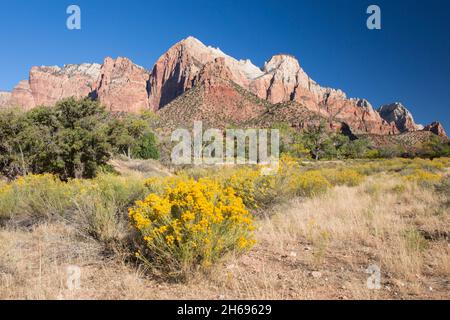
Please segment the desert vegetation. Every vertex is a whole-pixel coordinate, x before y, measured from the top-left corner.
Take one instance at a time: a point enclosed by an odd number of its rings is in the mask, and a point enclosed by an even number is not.
[[[0,112],[0,174],[8,178],[29,174],[53,173],[62,179],[77,178],[90,178],[95,177],[99,170],[105,167],[113,155],[125,155],[130,158],[155,159],[159,157],[156,138],[155,134],[151,131],[152,114],[146,113],[139,115],[114,115],[108,112],[97,102],[87,99],[77,100],[71,98],[60,101],[54,108],[44,107],[38,107],[26,112],[16,109],[8,109]]]
[[[327,135],[321,127],[303,134],[284,127],[282,137],[282,152],[278,169],[270,175],[263,174],[264,166],[250,165],[167,167],[154,159],[163,154],[164,139],[152,125],[155,116],[146,113],[132,116],[111,115],[93,101],[67,99],[52,109],[38,108],[26,113],[8,110],[0,114],[0,173],[0,299],[162,299],[166,298],[245,299],[374,299],[447,298],[450,291],[450,209],[450,158],[443,156],[449,146],[438,140],[429,141],[425,158],[380,158],[380,153],[365,140],[355,140],[335,134]],[[66,283],[68,266],[79,266],[81,273],[81,287],[73,291]],[[380,272],[380,288],[367,287],[367,267],[376,265]]]
[[[131,170],[126,174],[102,173],[92,179],[70,179],[64,182],[52,174],[28,175],[0,185],[0,298],[214,298],[292,298],[329,298],[334,299],[369,298],[446,298],[448,294],[450,252],[448,238],[449,222],[449,158],[429,160],[416,159],[368,160],[310,162],[284,156],[277,175],[261,176],[259,167],[229,167],[220,171],[213,168],[192,168],[166,174],[149,174],[151,165],[145,171]],[[80,290],[68,290],[65,284],[67,265],[79,265],[82,271]],[[381,271],[381,290],[371,290],[366,287],[366,267],[377,264]]]

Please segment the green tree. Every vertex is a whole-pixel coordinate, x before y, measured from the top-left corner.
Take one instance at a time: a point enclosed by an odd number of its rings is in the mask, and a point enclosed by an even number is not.
[[[111,122],[109,130],[109,141],[114,147],[115,153],[122,154],[130,158],[153,159],[157,159],[159,155],[156,136],[151,129],[151,125],[154,118],[152,114],[147,112],[137,115],[131,114],[120,117]]]
[[[444,157],[450,157],[450,142],[449,140],[445,140],[438,136],[433,135],[423,146],[423,150],[420,152],[422,156],[431,157],[429,158]]]
[[[143,159],[159,159],[159,151],[157,145],[157,141],[156,137],[154,133],[147,131],[149,132],[145,132],[132,149],[132,153],[133,157]]]
[[[311,152],[313,159],[318,160],[324,157],[335,154],[336,150],[333,142],[328,132],[326,130],[325,125],[322,121],[319,126],[310,126],[307,131],[303,134],[303,138],[302,138],[304,146]]]

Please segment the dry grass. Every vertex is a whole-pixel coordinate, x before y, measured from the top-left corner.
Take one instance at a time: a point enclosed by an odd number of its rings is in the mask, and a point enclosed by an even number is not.
[[[450,295],[450,246],[448,237],[450,229],[450,214],[445,194],[436,193],[430,188],[420,187],[399,177],[380,174],[366,178],[364,183],[355,187],[339,186],[318,197],[304,200],[298,199],[277,208],[274,216],[260,221],[257,233],[258,245],[246,255],[230,259],[207,274],[198,275],[188,283],[163,282],[150,277],[136,264],[117,253],[107,254],[100,243],[62,222],[36,225],[31,229],[7,227],[0,229],[0,299],[217,299],[406,299],[415,298],[448,299]],[[382,289],[370,291],[365,284],[368,276],[364,270],[371,264],[380,266]],[[69,290],[66,285],[68,264],[81,267],[81,289]]]
[[[155,160],[151,160],[129,159],[125,157],[118,158],[112,159],[109,163],[117,172],[124,176],[131,176],[129,175],[137,176],[145,178],[156,176],[169,176],[173,174],[168,169]]]

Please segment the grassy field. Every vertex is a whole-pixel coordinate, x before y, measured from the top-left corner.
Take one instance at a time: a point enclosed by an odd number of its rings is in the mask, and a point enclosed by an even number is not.
[[[295,159],[285,158],[276,176],[261,176],[257,168],[248,167],[208,168],[193,168],[171,172],[154,163],[117,161],[112,164],[120,174],[103,173],[93,180],[74,180],[62,182],[50,175],[28,176],[9,183],[0,182],[0,299],[448,299],[450,295],[450,159],[412,160],[399,159],[370,161],[302,162]],[[128,209],[150,194],[164,196],[164,186],[175,189],[193,179],[201,184],[205,178],[223,189],[232,188],[252,216],[254,246],[242,251],[236,249],[220,251],[220,258],[207,265],[200,263],[187,268],[182,278],[166,277],[161,268],[155,273],[150,265],[158,261],[144,262],[136,257],[136,229],[128,216]],[[380,269],[380,289],[368,289],[367,282],[369,275],[365,269],[374,264]],[[80,287],[72,289],[67,286],[68,266],[78,266],[81,272]],[[215,235],[221,239],[230,229],[225,228]]]

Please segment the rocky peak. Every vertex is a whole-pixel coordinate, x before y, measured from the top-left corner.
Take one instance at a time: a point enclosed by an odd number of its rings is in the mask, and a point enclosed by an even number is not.
[[[266,73],[271,73],[277,71],[281,72],[287,75],[294,75],[301,70],[300,65],[298,61],[294,56],[283,54],[279,54],[273,56],[269,61],[264,64],[263,71]]]
[[[26,80],[21,80],[18,84],[13,90],[11,94],[11,98],[10,103],[11,106],[15,106],[23,108],[25,110],[29,110],[37,105],[34,98],[30,85],[30,82]]]
[[[381,106],[378,110],[378,112],[383,119],[389,123],[394,123],[397,128],[401,132],[415,131],[420,129],[420,126],[415,123],[412,115],[406,107],[400,103],[396,102],[391,104]]]
[[[94,89],[95,84],[100,74],[100,64],[79,64],[81,65],[70,64],[63,67],[53,66],[49,66],[33,67],[30,72],[29,79],[29,93],[26,98],[33,106],[38,105],[53,105],[58,101],[64,98],[72,96],[78,98],[87,97]],[[13,90],[13,99],[23,99],[23,90],[28,91],[23,84],[19,86],[18,98]],[[30,93],[33,99],[29,96]]]
[[[160,109],[193,86],[193,82],[197,77],[205,65],[214,61],[220,57],[223,65],[227,66],[230,72],[229,79],[246,89],[252,80],[264,74],[259,68],[252,64],[250,60],[238,60],[223,53],[220,49],[205,45],[200,41],[193,37],[189,37],[174,45],[164,54],[157,61],[153,69],[150,82],[150,91],[149,98],[150,104],[155,110]]]
[[[353,99],[356,101],[356,105],[361,108],[368,108],[373,109],[372,105],[365,99]]]
[[[107,108],[114,112],[138,112],[145,109],[149,109],[148,90],[147,91],[150,73],[142,67],[135,64],[127,58],[121,57],[114,59],[107,57],[101,67],[100,73],[100,77],[96,86],[94,94]]]
[[[448,137],[444,129],[444,128],[440,122],[435,121],[428,125],[424,127],[423,131],[429,131],[439,136],[444,138],[448,138]]]
[[[101,65],[95,63],[91,64],[87,63],[82,64],[69,64],[62,67],[56,66],[48,66],[32,67],[31,73],[38,73],[36,72],[48,73],[55,76],[66,76],[71,77],[76,75],[86,76],[94,80],[95,80],[99,77]]]
[[[221,57],[211,62],[207,63],[202,69],[194,81],[195,85],[199,84],[199,83],[203,84],[212,85],[217,82],[223,81],[224,80],[228,81],[232,76],[232,74],[225,62],[225,58]]]

